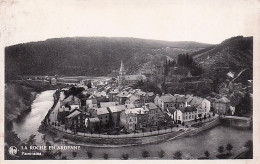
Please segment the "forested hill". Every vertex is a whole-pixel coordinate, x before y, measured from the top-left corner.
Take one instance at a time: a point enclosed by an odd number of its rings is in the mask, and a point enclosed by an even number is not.
[[[135,68],[151,60],[157,60],[164,56],[174,56],[180,53],[191,53],[208,47],[212,45],[202,43],[192,42],[172,42],[164,41],[129,38],[116,38],[94,37],[77,37],[73,38],[61,38],[49,39],[45,41],[33,42],[10,46],[5,48],[5,71],[7,80],[14,78],[18,75],[75,75],[98,76],[106,75],[119,68],[121,59],[126,63],[126,67],[129,68],[129,72],[134,72],[130,68]]]
[[[227,72],[232,71],[237,74],[243,70],[246,69],[237,81],[244,83],[248,80],[253,78],[253,37],[248,37],[238,36],[227,39],[221,43],[217,45],[209,47],[200,51],[194,52],[196,53],[191,54],[195,60],[205,71],[207,73],[211,76],[212,79],[218,81],[222,79],[224,80]]]

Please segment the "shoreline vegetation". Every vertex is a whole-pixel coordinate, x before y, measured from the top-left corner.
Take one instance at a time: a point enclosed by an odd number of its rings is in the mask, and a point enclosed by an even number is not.
[[[29,84],[21,83],[14,81],[13,82],[9,81],[9,82],[5,84],[5,110],[4,115],[5,113],[5,125],[4,123],[5,131],[4,141],[5,143],[5,149],[10,145],[19,145],[24,144],[24,140],[23,142],[19,137],[13,130],[13,122],[19,122],[23,120],[31,111],[31,105],[35,99],[37,95],[38,94],[43,91],[57,88],[57,86],[56,86],[54,87],[50,85],[46,87],[37,87]],[[7,150],[5,150],[5,159],[17,159],[12,156],[9,155]],[[58,86],[59,87],[65,87],[63,86]]]

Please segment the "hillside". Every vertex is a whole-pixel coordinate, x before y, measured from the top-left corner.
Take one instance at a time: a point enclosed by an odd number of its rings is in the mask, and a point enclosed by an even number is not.
[[[240,77],[237,82],[245,83],[249,79],[253,79],[253,37],[249,37],[237,36],[238,37],[233,37],[224,41],[218,45],[209,47],[203,50],[195,52],[196,53],[191,54],[194,58],[205,71],[205,73],[209,75],[213,80],[225,80],[227,72],[232,71],[237,74],[244,69],[248,68]]]
[[[175,56],[181,53],[194,52],[212,46],[208,44],[193,42],[170,42],[166,41],[150,40],[131,38],[115,38],[93,37],[77,37],[73,38],[60,38],[50,39],[43,41],[20,44],[11,46],[5,48],[5,62],[6,80],[15,78],[18,75],[74,75],[97,76],[103,76],[109,74],[114,70],[119,69],[121,59],[126,63],[126,67],[130,73],[136,72],[144,63],[148,63],[154,60],[159,61],[166,56]]]

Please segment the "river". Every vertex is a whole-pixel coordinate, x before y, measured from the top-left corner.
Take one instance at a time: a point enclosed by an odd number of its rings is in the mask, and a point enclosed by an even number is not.
[[[233,148],[232,152],[237,153],[244,149],[243,145],[247,141],[252,139],[252,130],[240,130],[225,126],[221,125],[193,136],[170,141],[157,144],[150,144],[146,145],[125,147],[115,148],[96,148],[92,147],[82,146],[80,151],[78,151],[77,159],[87,159],[86,150],[93,152],[93,158],[103,158],[103,154],[106,153],[113,158],[120,158],[123,153],[128,153],[130,158],[142,158],[142,151],[145,150],[149,151],[151,157],[158,157],[158,150],[164,150],[166,154],[165,158],[172,159],[172,154],[176,151],[180,150],[182,152],[184,159],[192,159],[204,156],[204,152],[207,150],[211,153],[210,157],[215,158],[218,153],[217,150],[219,146],[225,146],[229,143],[233,144]],[[38,132],[38,129],[43,119],[53,104],[53,93],[56,92],[52,90],[43,92],[37,95],[36,99],[32,102],[32,109],[30,113],[20,122],[14,122],[14,130],[22,140],[27,139],[32,134],[36,134],[36,143],[42,145],[44,144],[42,137],[43,134]],[[70,151],[66,152],[62,152],[69,158],[73,158]],[[52,139],[49,136],[47,140]],[[54,143],[59,145],[63,143]]]
[[[36,96],[36,98],[33,102],[31,106],[31,112],[19,122],[13,122],[13,130],[17,133],[19,138],[22,140],[28,139],[30,135],[35,134],[36,136],[36,143],[42,143],[42,133],[38,132],[38,129],[41,124],[41,122],[44,118],[48,111],[50,109],[54,102],[53,93],[56,91],[54,90],[48,90],[50,91],[46,91],[42,92]]]

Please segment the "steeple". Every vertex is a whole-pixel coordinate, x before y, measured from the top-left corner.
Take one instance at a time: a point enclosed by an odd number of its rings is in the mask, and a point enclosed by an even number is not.
[[[125,72],[124,67],[123,61],[121,60],[120,72]]]
[[[120,85],[124,84],[125,79],[125,75],[126,73],[124,67],[123,61],[121,61],[121,64],[119,72],[118,81]]]

